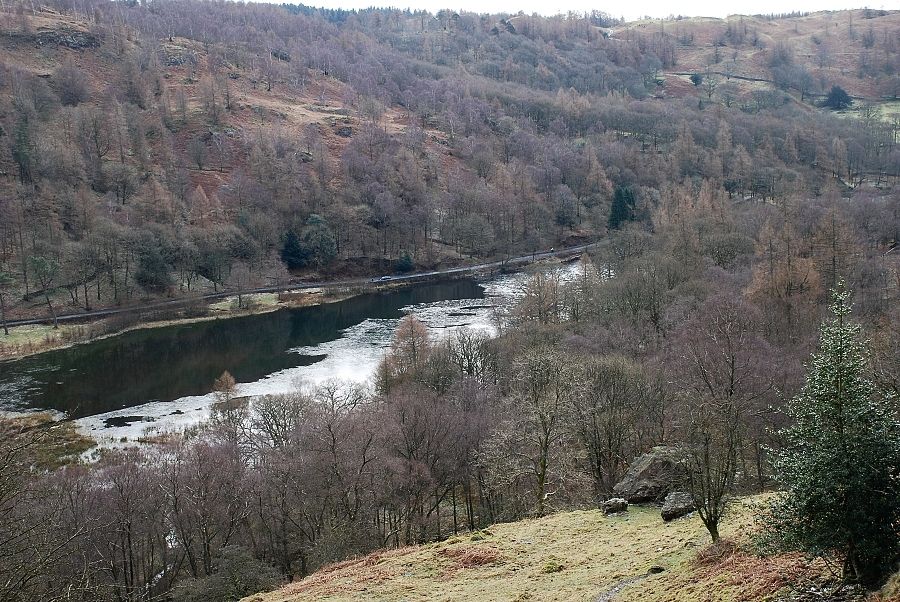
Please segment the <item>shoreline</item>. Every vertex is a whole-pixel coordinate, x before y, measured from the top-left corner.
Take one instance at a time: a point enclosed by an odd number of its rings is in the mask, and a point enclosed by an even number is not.
[[[244,293],[221,294],[198,299],[203,305],[203,312],[218,311],[219,315],[187,316],[154,320],[153,316],[169,311],[179,312],[192,311],[191,299],[173,300],[185,305],[176,309],[169,309],[165,307],[143,308],[149,318],[140,318],[143,309],[139,306],[115,311],[114,315],[92,319],[84,315],[85,323],[77,323],[78,317],[67,316],[70,320],[54,328],[43,319],[38,322],[9,326],[10,336],[0,334],[0,363],[16,361],[46,352],[69,348],[137,330],[267,313],[282,308],[311,306],[342,301],[362,294],[405,287],[421,283],[479,277],[492,272],[517,272],[529,265],[544,263],[549,260],[565,261],[579,256],[597,243],[593,242],[574,247],[544,251],[503,260],[437,271],[394,276],[388,281],[362,279],[340,282],[323,283],[317,286],[311,283],[283,289],[258,289]],[[249,299],[276,299],[274,303],[238,310],[223,307],[234,303],[239,296]],[[135,315],[139,317],[133,323],[112,331],[102,330],[120,315],[124,316]],[[282,300],[280,296],[293,297],[301,295],[304,300],[290,299]],[[312,303],[306,302],[309,296],[317,297]],[[13,333],[21,335],[18,341]],[[95,335],[94,328],[101,329]]]
[[[384,282],[361,282],[342,286],[300,287],[277,292],[258,292],[241,294],[247,307],[239,309],[229,307],[237,303],[238,293],[204,302],[203,310],[207,315],[187,316],[156,319],[152,315],[163,313],[166,309],[150,310],[147,319],[141,319],[120,329],[88,336],[74,340],[66,340],[67,333],[81,331],[85,328],[103,328],[111,318],[101,318],[80,324],[61,324],[57,330],[49,324],[36,324],[9,326],[10,336],[29,330],[44,337],[52,335],[57,338],[51,343],[27,340],[21,343],[5,343],[5,336],[0,332],[0,364],[18,361],[44,353],[66,349],[103,340],[135,331],[260,315],[284,309],[310,307],[340,302],[366,294],[388,291],[437,281],[444,282],[467,278],[478,278],[478,273],[469,271],[442,275],[433,279],[396,279]],[[19,350],[10,354],[3,348],[10,345],[19,346]],[[190,311],[189,306],[175,310],[179,312]],[[544,263],[545,258],[534,263]]]
[[[227,306],[237,302],[238,295],[226,297],[204,306],[205,315],[176,317],[156,319],[152,316],[116,330],[74,340],[66,340],[66,333],[89,327],[103,327],[110,318],[103,318],[82,324],[71,325],[61,324],[59,329],[54,330],[49,324],[10,326],[10,336],[30,330],[42,336],[55,335],[56,339],[51,342],[26,340],[22,343],[4,343],[5,335],[0,334],[0,363],[14,362],[49,352],[66,349],[115,337],[136,331],[266,314],[283,309],[310,307],[340,302],[370,292],[393,288],[386,286],[380,286],[368,291],[356,289],[328,292],[322,289],[299,289],[282,293],[254,293],[243,295],[246,307],[233,309]],[[19,345],[21,350],[8,353],[3,348],[7,345]],[[278,299],[280,294],[299,296],[303,297],[282,300]],[[275,297],[274,303],[261,302],[268,297]]]
[[[74,423],[79,432],[95,440],[99,449],[148,442],[162,435],[166,438],[170,434],[192,426],[206,417],[211,400],[208,393],[187,396],[170,401],[153,401],[76,419],[62,418]],[[251,307],[237,311],[237,297],[218,300],[209,310],[219,315],[198,316],[136,324],[124,331],[105,336],[115,336],[131,330],[149,329],[172,325],[184,324],[265,314],[287,308],[321,306],[372,293],[377,298],[379,292],[408,288],[416,282],[399,281],[371,288],[315,289],[308,289],[281,296],[270,294],[266,297],[260,295],[244,297]],[[305,370],[303,380],[308,384],[322,381],[320,371],[341,375],[340,379],[356,383],[356,377],[343,374],[344,363],[328,364],[332,357],[344,358],[339,342],[344,338],[339,336],[337,346],[332,348],[333,340],[318,344],[314,353],[328,354],[324,360],[309,366],[300,366],[299,370]],[[252,398],[262,395],[281,393],[286,383],[296,383],[298,378],[290,369],[271,373],[258,380],[241,384],[237,395]],[[128,418],[127,424],[106,424],[107,419]],[[506,292],[514,298],[519,287],[515,286]],[[458,308],[437,311],[452,315]],[[443,321],[434,327],[441,333]],[[462,305],[470,303],[467,297]]]

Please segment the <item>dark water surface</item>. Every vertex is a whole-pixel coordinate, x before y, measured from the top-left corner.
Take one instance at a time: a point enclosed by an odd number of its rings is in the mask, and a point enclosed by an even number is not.
[[[139,330],[62,350],[48,352],[13,362],[0,362],[0,410],[52,409],[66,412],[73,418],[90,416],[159,400],[169,400],[208,393],[214,380],[227,368],[238,382],[252,382],[283,369],[313,364],[323,359],[323,355],[303,355],[289,350],[339,339],[341,331],[369,319],[388,319],[402,317],[401,309],[411,305],[451,300],[484,298],[484,289],[471,279],[418,285],[390,292],[366,294],[337,303],[297,309],[283,309],[259,315]]]

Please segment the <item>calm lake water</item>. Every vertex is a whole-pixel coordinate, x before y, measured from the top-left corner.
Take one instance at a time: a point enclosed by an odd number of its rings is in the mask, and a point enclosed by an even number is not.
[[[45,353],[13,362],[0,363],[0,409],[16,411],[48,409],[66,413],[97,438],[114,441],[138,436],[147,431],[174,429],[205,419],[212,400],[212,382],[226,369],[238,380],[238,395],[256,395],[286,392],[331,379],[367,382],[388,348],[399,319],[411,312],[424,322],[436,339],[459,327],[494,333],[496,314],[519,298],[526,274],[513,274],[480,284],[469,279],[417,285],[389,292],[366,294],[336,303],[298,309],[284,309],[264,314],[134,331],[95,342]]]
[[[292,351],[337,339],[342,331],[370,319],[399,319],[404,307],[431,304],[439,301],[483,298],[484,289],[471,280],[420,285],[390,292],[361,295],[341,302],[297,309],[282,309],[266,314],[133,331],[91,343],[41,354],[13,362],[0,363],[0,399],[6,409],[52,409],[64,412],[75,418],[98,414],[150,401],[171,399],[207,393],[214,379],[227,368],[239,382],[252,382],[284,369],[312,364],[324,360],[325,354],[306,354]]]

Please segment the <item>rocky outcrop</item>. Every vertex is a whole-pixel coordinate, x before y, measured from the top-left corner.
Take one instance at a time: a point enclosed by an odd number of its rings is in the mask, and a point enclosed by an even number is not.
[[[166,67],[175,67],[187,64],[196,64],[196,58],[193,53],[186,49],[173,46],[166,46],[159,52],[161,61]]]
[[[92,33],[85,31],[67,28],[60,28],[51,30],[39,30],[34,34],[34,38],[38,45],[43,46],[62,46],[76,50],[91,48],[99,46],[100,42],[97,36]]]
[[[674,447],[658,446],[634,460],[620,482],[616,484],[613,490],[614,494],[625,499],[630,503],[637,503],[658,502],[663,500],[669,492],[678,489],[684,478],[684,472],[679,462],[679,450]]]
[[[611,499],[601,502],[599,506],[603,513],[606,515],[627,511],[628,507],[628,502],[623,498],[611,498]]]
[[[695,510],[695,506],[693,498],[689,493],[682,491],[675,491],[668,494],[663,503],[661,510],[662,519],[667,522],[684,516]]]

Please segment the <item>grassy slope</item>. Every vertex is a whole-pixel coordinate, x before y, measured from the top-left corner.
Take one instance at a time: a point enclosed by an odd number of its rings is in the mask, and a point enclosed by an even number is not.
[[[677,64],[663,73],[666,83],[666,96],[703,96],[703,90],[693,89],[686,76],[676,74],[688,72],[704,73],[708,65],[713,72],[729,71],[735,75],[751,78],[768,79],[772,76],[767,66],[774,46],[783,42],[793,49],[796,63],[805,67],[818,80],[825,83],[825,91],[832,84],[841,85],[851,94],[882,105],[887,118],[896,111],[897,102],[880,99],[874,79],[860,76],[858,66],[861,55],[868,53],[877,59],[884,36],[896,36],[900,26],[900,10],[868,19],[864,18],[863,9],[833,12],[817,12],[801,17],[771,20],[752,16],[731,16],[726,19],[708,18],[691,18],[678,21],[637,21],[614,29],[613,38],[627,38],[634,32],[649,35],[662,32],[675,38],[693,36],[692,44],[677,44]],[[729,40],[720,50],[721,62],[713,63],[714,43],[725,31],[729,24],[736,27],[743,23],[748,32],[745,42],[735,47]],[[764,83],[733,79],[729,81],[742,94],[773,87]],[[865,49],[862,37],[870,28],[877,41],[875,48]],[[761,47],[754,47],[750,42],[754,30],[760,38]],[[818,59],[822,47],[828,48],[828,60],[823,63]]]
[[[329,567],[273,593],[250,596],[243,602],[291,602],[337,600],[598,600],[685,601],[692,600],[762,600],[801,574],[816,572],[796,556],[787,556],[763,560],[741,550],[705,564],[696,560],[698,551],[709,545],[708,536],[696,515],[665,524],[655,507],[634,507],[626,514],[608,517],[595,510],[560,513],[544,518],[499,525],[473,535],[459,535],[444,542],[377,553]],[[759,497],[738,501],[722,531],[724,537],[745,543],[752,526],[752,507],[762,501]],[[647,575],[648,569],[656,564],[666,569],[661,574]]]

